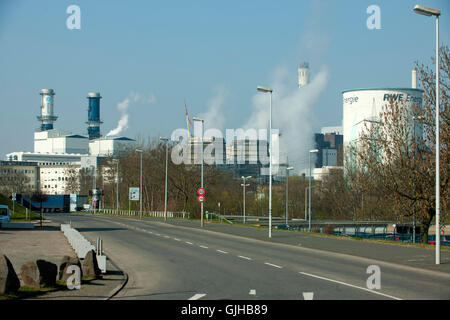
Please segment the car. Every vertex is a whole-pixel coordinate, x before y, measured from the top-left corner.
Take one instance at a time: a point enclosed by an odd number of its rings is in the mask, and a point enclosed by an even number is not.
[[[10,214],[9,209],[7,205],[0,205],[0,229],[3,224],[4,223],[8,223],[10,220]]]

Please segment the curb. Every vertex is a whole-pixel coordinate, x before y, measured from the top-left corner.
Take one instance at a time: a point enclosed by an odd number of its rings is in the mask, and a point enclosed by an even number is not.
[[[110,296],[104,299],[105,300],[110,300],[115,296],[125,287],[128,282],[128,280],[129,278],[127,273],[125,272],[120,268],[117,265],[110,257],[108,258],[110,262],[114,267],[122,272],[125,278],[122,284],[119,285],[111,291]]]

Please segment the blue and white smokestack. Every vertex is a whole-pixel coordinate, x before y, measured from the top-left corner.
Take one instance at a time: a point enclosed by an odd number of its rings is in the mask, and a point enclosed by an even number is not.
[[[88,107],[88,134],[90,140],[99,138],[101,137],[100,130],[100,126],[102,122],[100,120],[100,100],[101,98],[100,93],[90,92],[87,97],[89,102]]]
[[[41,99],[41,114],[37,118],[41,123],[41,128],[40,126],[41,131],[53,130],[53,123],[58,117],[53,115],[54,107],[54,99],[53,97],[55,94],[53,89],[43,89],[40,91]]]

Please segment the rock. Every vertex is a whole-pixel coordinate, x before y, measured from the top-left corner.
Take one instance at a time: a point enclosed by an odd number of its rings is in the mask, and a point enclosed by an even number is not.
[[[0,257],[0,294],[5,294],[19,291],[20,285],[20,281],[14,269],[12,264],[5,254]]]
[[[83,276],[92,277],[96,277],[100,276],[101,272],[100,267],[99,269],[96,256],[96,252],[94,250],[90,250],[86,255],[82,262],[82,272]]]
[[[61,262],[59,267],[59,271],[57,280],[59,281],[66,282],[67,280],[73,273],[67,273],[67,269],[72,265],[76,265],[80,268],[81,278],[82,276],[82,268],[80,260],[76,257],[64,256]]]
[[[57,267],[56,265],[50,262],[43,260],[38,260],[24,264],[21,269],[21,277],[24,285],[36,288],[54,287],[56,285]]]

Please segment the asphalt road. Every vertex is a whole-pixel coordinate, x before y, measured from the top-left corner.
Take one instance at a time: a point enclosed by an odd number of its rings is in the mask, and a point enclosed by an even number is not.
[[[102,237],[105,254],[130,276],[128,283],[115,299],[144,299],[183,300],[189,299],[216,300],[226,299],[237,300],[281,300],[326,299],[337,300],[420,299],[450,299],[450,273],[420,268],[386,261],[375,256],[359,257],[348,252],[343,253],[308,248],[288,241],[263,241],[254,236],[246,238],[246,233],[257,233],[256,229],[228,226],[233,232],[222,233],[210,229],[219,228],[209,224],[202,230],[188,226],[189,222],[176,222],[166,223],[152,219],[140,219],[74,214],[48,215],[51,220],[61,223],[71,222],[73,226],[94,244],[98,236]],[[380,288],[369,289],[366,283],[375,284],[372,273],[368,273],[368,268],[380,270]],[[392,246],[381,244],[377,254],[384,257],[380,248],[384,247],[388,253]],[[287,235],[286,231],[273,232],[273,238]],[[298,238],[305,242],[307,238]]]

